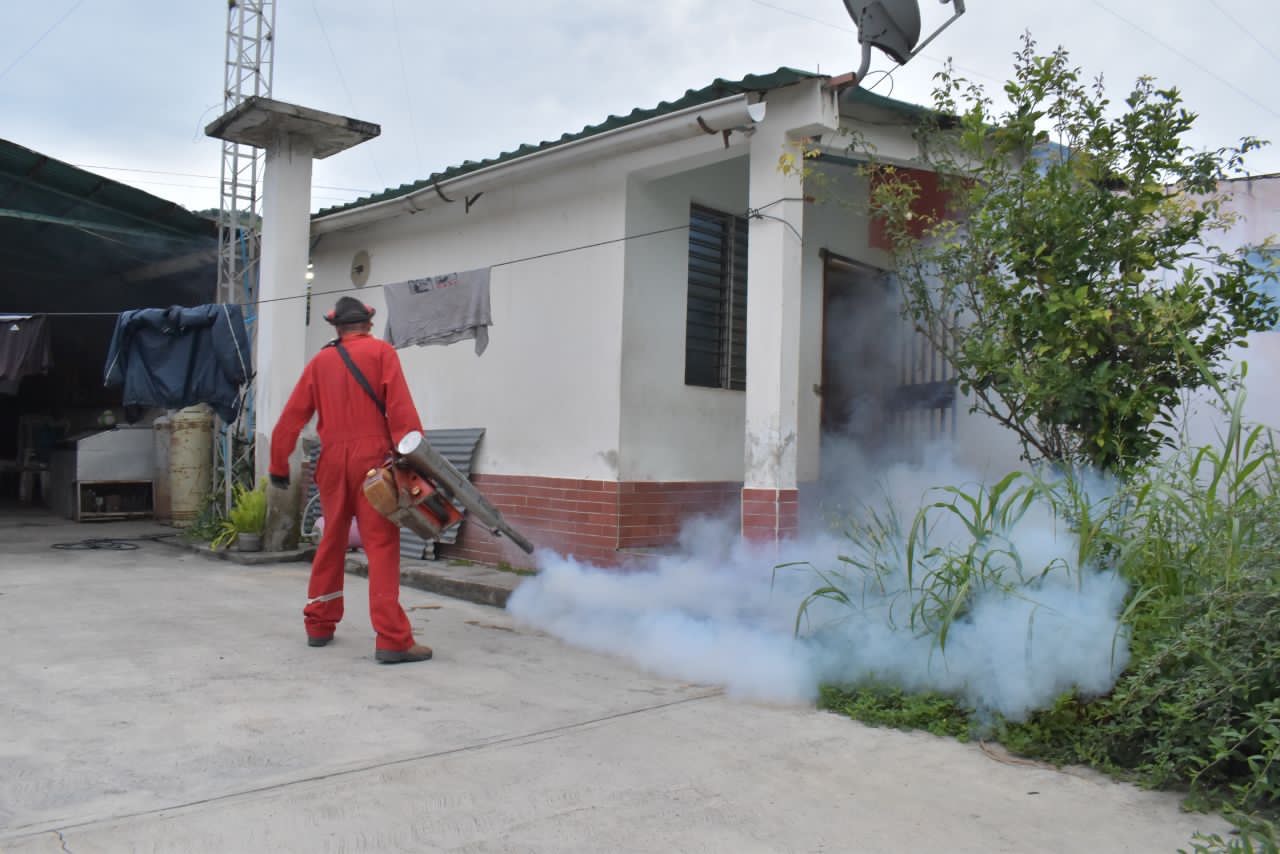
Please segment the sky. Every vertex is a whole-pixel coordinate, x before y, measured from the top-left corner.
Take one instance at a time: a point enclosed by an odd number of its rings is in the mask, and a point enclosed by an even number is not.
[[[276,0],[274,98],[378,123],[381,137],[314,165],[312,209],[340,204],[453,166],[561,135],[704,86],[719,77],[733,79],[786,66],[836,75],[856,69],[859,57],[855,31],[841,0],[524,0],[363,0]],[[202,129],[222,112],[227,0],[0,0],[7,25],[0,30],[0,137],[199,210],[219,206],[220,143],[205,136]],[[1089,76],[1103,75],[1113,100],[1120,101],[1140,74],[1177,88],[1199,118],[1193,145],[1217,148],[1250,135],[1277,142],[1247,161],[1253,174],[1280,172],[1280,13],[1271,0],[967,0],[968,11],[915,59],[886,76],[895,64],[877,52],[866,85],[878,93],[929,104],[933,76],[949,56],[962,73],[998,92],[1025,30],[1046,49],[1062,45]],[[949,16],[953,6],[920,0],[927,32]]]

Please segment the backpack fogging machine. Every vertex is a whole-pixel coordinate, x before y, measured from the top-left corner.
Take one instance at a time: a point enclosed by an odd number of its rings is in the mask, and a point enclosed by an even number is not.
[[[431,446],[423,434],[415,431],[406,435],[398,445],[397,456],[382,467],[369,472],[363,487],[366,498],[380,514],[400,526],[405,527],[427,540],[438,540],[444,531],[461,521],[463,517],[455,502],[468,512],[470,519],[495,535],[504,535],[525,552],[532,554],[534,546],[506,522],[499,511],[443,456]]]

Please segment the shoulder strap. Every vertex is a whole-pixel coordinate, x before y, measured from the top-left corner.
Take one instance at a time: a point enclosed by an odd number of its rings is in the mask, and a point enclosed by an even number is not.
[[[330,346],[334,346],[355,379],[375,404],[382,415],[386,417],[386,407],[384,403],[378,396],[366,378],[354,362],[340,340],[334,340]]]

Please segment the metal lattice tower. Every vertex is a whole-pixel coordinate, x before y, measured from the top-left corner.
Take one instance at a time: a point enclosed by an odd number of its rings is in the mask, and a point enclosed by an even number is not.
[[[264,158],[261,149],[223,140],[222,147],[219,229],[218,302],[243,304],[251,342],[254,337],[256,313],[253,303],[257,295],[261,204],[259,190]],[[228,0],[224,77],[224,115],[239,106],[250,97],[271,97],[274,59],[275,0]],[[221,425],[215,445],[215,495],[219,486],[229,509],[238,453],[235,448],[237,435],[246,437],[250,455],[254,436],[252,394],[248,394],[236,429],[231,425]]]

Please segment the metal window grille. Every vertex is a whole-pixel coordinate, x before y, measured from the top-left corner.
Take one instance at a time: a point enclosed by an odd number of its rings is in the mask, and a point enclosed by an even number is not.
[[[899,385],[895,392],[893,428],[897,434],[915,441],[926,441],[955,436],[957,419],[956,392],[957,383],[954,369],[928,339],[914,328],[914,323],[908,319],[903,321],[899,359]]]
[[[687,304],[685,382],[690,385],[741,390],[746,388],[746,328],[748,221],[744,218],[694,205],[691,207],[688,252],[688,299]]]

